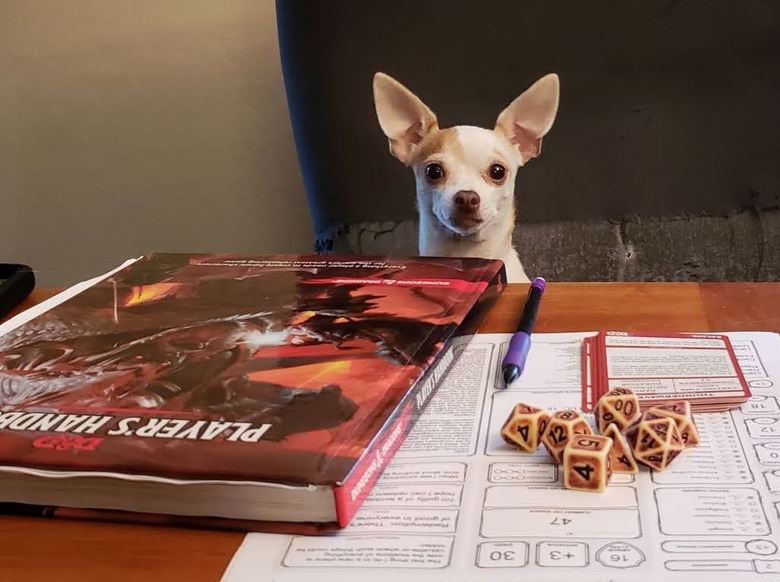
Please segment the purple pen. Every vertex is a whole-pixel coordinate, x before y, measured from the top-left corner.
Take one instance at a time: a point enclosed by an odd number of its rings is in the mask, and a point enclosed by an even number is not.
[[[546,280],[537,276],[531,284],[517,331],[513,335],[507,352],[502,363],[502,369],[505,386],[507,386],[521,375],[525,367],[526,359],[531,346],[531,336],[540,301],[546,287]]]

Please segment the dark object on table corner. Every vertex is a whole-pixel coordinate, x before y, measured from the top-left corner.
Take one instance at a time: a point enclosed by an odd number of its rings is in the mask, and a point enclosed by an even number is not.
[[[20,264],[8,264],[0,263],[0,318],[4,317],[20,304],[28,297],[35,287],[35,278],[32,269],[28,266]]]

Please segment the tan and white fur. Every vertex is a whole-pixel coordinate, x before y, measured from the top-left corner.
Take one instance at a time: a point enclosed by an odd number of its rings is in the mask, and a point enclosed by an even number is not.
[[[511,240],[515,224],[515,181],[518,169],[540,154],[542,139],[551,129],[557,113],[559,101],[559,78],[554,73],[542,77],[512,102],[498,117],[494,129],[462,125],[440,130],[435,114],[412,92],[396,80],[382,73],[376,73],[373,84],[375,105],[380,127],[388,139],[392,155],[414,170],[419,218],[419,254],[426,256],[484,257],[504,260],[509,282],[529,281]]]

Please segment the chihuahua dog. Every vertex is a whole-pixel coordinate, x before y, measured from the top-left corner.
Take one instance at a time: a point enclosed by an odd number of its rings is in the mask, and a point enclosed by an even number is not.
[[[518,169],[540,154],[542,139],[554,124],[559,102],[559,78],[554,73],[542,77],[512,102],[498,117],[494,129],[462,125],[440,130],[436,115],[412,92],[396,80],[382,73],[376,73],[373,85],[375,106],[380,127],[388,139],[391,154],[414,171],[419,219],[419,253],[424,256],[470,256],[503,260],[509,282],[525,282],[528,278],[512,242],[515,219],[514,185]]]

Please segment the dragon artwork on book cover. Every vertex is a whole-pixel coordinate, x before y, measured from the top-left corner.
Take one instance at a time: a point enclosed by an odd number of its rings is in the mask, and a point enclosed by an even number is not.
[[[363,283],[323,284],[345,274],[344,269],[312,268],[259,268],[230,263],[224,255],[204,256],[197,265],[185,255],[164,255],[134,264],[0,338],[0,409],[13,409],[146,411],[269,425],[263,441],[293,442],[293,447],[306,449],[308,441],[294,438],[309,434],[311,450],[328,438],[328,429],[367,421],[359,415],[389,396],[370,387],[391,384],[405,391],[441,346],[420,339],[452,326],[466,308],[458,308],[458,294],[450,289],[380,286]],[[415,272],[415,265],[388,266],[385,270],[350,268],[349,279],[393,277],[405,269],[404,277],[430,276],[430,267]],[[202,269],[209,260],[224,264]]]

